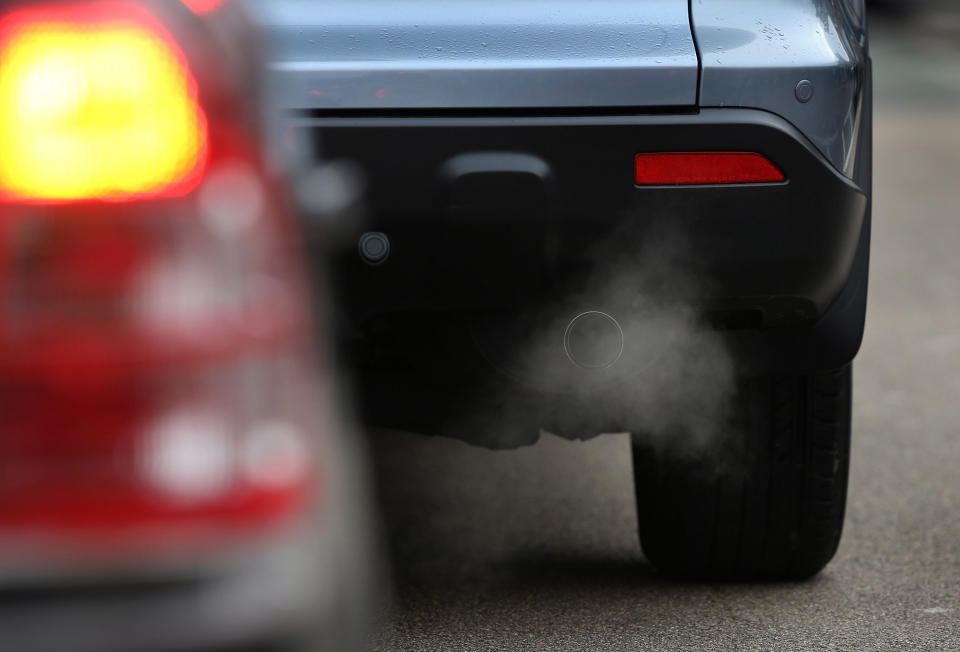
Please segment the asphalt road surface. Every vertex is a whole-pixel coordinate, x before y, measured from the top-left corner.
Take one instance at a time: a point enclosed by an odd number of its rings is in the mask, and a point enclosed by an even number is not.
[[[960,35],[960,17],[933,12],[914,25],[878,25],[873,37],[877,92],[876,196],[871,292],[866,340],[855,366],[854,442],[846,528],[837,557],[818,578],[799,584],[697,584],[665,580],[643,560],[637,540],[627,436],[606,436],[582,444],[546,436],[535,446],[512,452],[491,452],[449,440],[390,432],[375,434],[376,477],[383,487],[385,532],[394,560],[393,606],[374,642],[382,650],[839,649],[960,649]]]

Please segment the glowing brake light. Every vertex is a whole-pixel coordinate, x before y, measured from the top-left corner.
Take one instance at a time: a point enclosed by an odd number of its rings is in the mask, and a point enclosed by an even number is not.
[[[786,177],[771,161],[761,154],[748,152],[682,152],[678,153],[644,153],[635,155],[635,185],[693,185],[773,183],[785,181]]]
[[[197,185],[206,162],[207,121],[198,101],[197,84],[179,47],[166,30],[142,9],[122,1],[99,2],[21,10],[0,19],[0,196],[12,200],[42,203],[97,199],[114,200],[183,195]]]

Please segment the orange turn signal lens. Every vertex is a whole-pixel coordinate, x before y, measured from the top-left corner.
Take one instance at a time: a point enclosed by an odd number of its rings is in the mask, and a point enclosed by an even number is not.
[[[184,55],[169,33],[146,11],[130,3],[115,0],[19,10],[0,20],[0,198],[39,203],[98,199],[114,201],[185,194],[197,185],[207,159],[207,121],[198,101],[197,85]]]

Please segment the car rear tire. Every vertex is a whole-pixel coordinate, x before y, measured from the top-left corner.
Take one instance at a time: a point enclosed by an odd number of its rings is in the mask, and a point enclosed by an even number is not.
[[[799,580],[815,575],[832,559],[840,540],[845,509],[849,460],[851,411],[851,368],[798,377],[753,379],[740,384],[733,417],[735,440],[725,439],[701,454],[686,453],[642,432],[634,435],[632,443],[639,531],[643,552],[651,563],[668,574],[692,579],[767,580]]]

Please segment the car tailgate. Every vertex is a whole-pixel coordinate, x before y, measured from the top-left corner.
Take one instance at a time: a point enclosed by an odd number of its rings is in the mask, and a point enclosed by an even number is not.
[[[689,24],[688,0],[256,0],[248,4],[267,35],[273,97],[287,108],[330,110],[621,107],[675,107],[696,105],[699,63]]]

